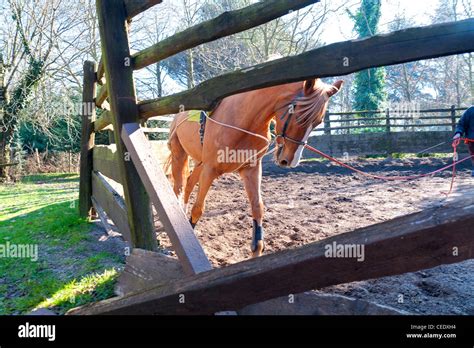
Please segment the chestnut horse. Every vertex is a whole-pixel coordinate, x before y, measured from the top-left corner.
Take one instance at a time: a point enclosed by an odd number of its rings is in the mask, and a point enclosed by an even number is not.
[[[261,160],[270,143],[270,123],[275,120],[276,141],[277,149],[275,153],[275,160],[278,165],[284,167],[294,167],[298,165],[306,142],[312,130],[322,122],[330,97],[337,93],[344,82],[340,80],[332,85],[325,84],[318,78],[304,81],[260,89],[230,96],[223,99],[206,122],[202,145],[200,134],[200,122],[189,121],[190,115],[187,110],[176,115],[170,127],[170,135],[168,146],[171,152],[168,163],[171,167],[175,195],[182,199],[186,208],[193,188],[198,183],[198,193],[191,211],[190,223],[194,227],[203,213],[206,196],[214,180],[222,174],[238,171],[240,175],[250,202],[253,221],[253,236],[251,246],[253,256],[260,256],[264,249],[262,224],[264,209],[261,194],[262,164]],[[188,161],[190,156],[196,164],[192,172],[188,177]],[[234,156],[241,153],[249,156]]]

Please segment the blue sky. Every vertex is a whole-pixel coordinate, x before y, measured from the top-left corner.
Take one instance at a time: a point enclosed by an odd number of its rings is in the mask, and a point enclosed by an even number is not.
[[[379,26],[379,32],[388,32],[388,26],[394,19],[395,15],[404,13],[407,18],[413,19],[415,25],[429,25],[431,22],[431,16],[438,5],[439,0],[384,0],[382,3],[382,14]],[[326,28],[329,28],[323,33],[323,37],[326,43],[330,43],[352,39],[354,38],[353,27],[353,23],[344,9],[336,16],[329,17]],[[354,12],[356,11],[360,3],[359,0],[346,1],[344,8],[347,8]]]

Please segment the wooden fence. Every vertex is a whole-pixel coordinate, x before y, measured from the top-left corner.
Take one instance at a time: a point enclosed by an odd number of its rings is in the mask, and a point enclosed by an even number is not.
[[[354,130],[362,130],[368,132],[378,131],[387,132],[402,131],[408,129],[413,131],[425,129],[432,131],[442,131],[449,130],[454,131],[458,120],[461,116],[461,112],[468,108],[453,105],[449,108],[442,108],[417,110],[417,109],[401,111],[397,109],[392,109],[365,111],[339,112],[327,112],[324,119],[324,127],[317,130],[327,135],[334,134],[350,134]]]
[[[398,108],[371,111],[335,112],[327,112],[323,125],[312,132],[308,141],[310,145],[315,146],[322,151],[334,156],[389,155],[393,153],[452,153],[451,141],[456,124],[466,108],[453,106],[449,108],[428,109],[420,110],[408,110],[402,111]],[[467,152],[467,147],[461,146],[459,152]],[[313,157],[314,153],[306,152],[306,156]]]
[[[337,43],[303,53],[219,76],[203,83],[188,91],[148,101],[137,102],[132,72],[189,48],[260,25],[316,2],[312,0],[265,0],[236,11],[226,12],[214,19],[194,26],[134,55],[130,53],[127,27],[132,17],[162,1],[158,0],[97,0],[97,10],[102,48],[101,63],[85,62],[84,67],[82,149],[81,154],[80,210],[81,216],[89,216],[93,204],[104,222],[112,220],[132,246],[152,250],[156,249],[156,238],[152,220],[151,201],[170,238],[184,272],[190,276],[163,286],[154,286],[116,298],[71,311],[76,314],[105,313],[210,313],[226,309],[236,309],[245,305],[287,294],[329,285],[411,271],[444,263],[458,262],[471,257],[474,240],[470,227],[474,222],[474,203],[463,200],[464,209],[457,205],[423,212],[316,243],[295,250],[269,255],[210,272],[211,267],[159,164],[140,124],[151,117],[179,112],[181,104],[188,109],[209,109],[219,100],[229,95],[254,89],[313,78],[342,75],[368,68],[474,51],[474,19],[404,30],[360,40]],[[324,244],[334,242],[367,244],[367,262],[362,264],[348,260],[324,258]],[[112,131],[115,145],[95,146],[95,133],[102,130]],[[458,256],[452,257],[450,245],[460,246]],[[96,107],[105,109],[100,118],[96,119]],[[178,302],[181,295],[187,296],[184,305]]]

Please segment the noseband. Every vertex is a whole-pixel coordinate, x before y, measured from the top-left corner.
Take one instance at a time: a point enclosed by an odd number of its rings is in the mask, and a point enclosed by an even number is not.
[[[294,112],[290,112],[290,107],[292,107],[293,111],[296,107],[296,103],[297,99],[303,96],[303,92],[301,91],[300,91],[288,106],[287,110],[279,117],[282,121],[286,116],[287,118],[283,126],[282,132],[277,134],[276,135],[276,139],[280,137],[284,139],[294,143],[300,146],[303,146],[307,144],[307,142],[298,140],[295,139],[286,135],[286,132]],[[283,145],[279,145],[277,156],[278,157],[282,151]]]

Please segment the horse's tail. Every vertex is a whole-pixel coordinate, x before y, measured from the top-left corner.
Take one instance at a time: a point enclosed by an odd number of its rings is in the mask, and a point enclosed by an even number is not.
[[[183,172],[186,178],[189,174],[189,168],[188,159],[189,157],[186,153],[182,145],[177,133],[177,129],[187,118],[187,112],[185,119],[178,117],[179,114],[176,115],[170,125],[169,130],[169,137],[167,143],[168,148],[170,152],[164,163],[163,169],[165,174],[168,178],[172,179],[173,159],[175,155],[179,159],[183,153],[186,157],[186,160],[183,164]]]
[[[170,153],[166,159],[163,165],[163,170],[165,174],[168,178],[171,177],[171,172],[172,156],[171,149],[170,152]],[[168,148],[170,149],[169,144],[168,143]]]
[[[163,166],[163,170],[165,174],[168,178],[172,177],[171,169],[172,169],[172,155],[171,143],[172,139],[176,136],[176,128],[177,124],[176,120],[176,116],[171,123],[169,129],[169,137],[167,142],[167,146],[169,151],[169,154],[165,161]]]

